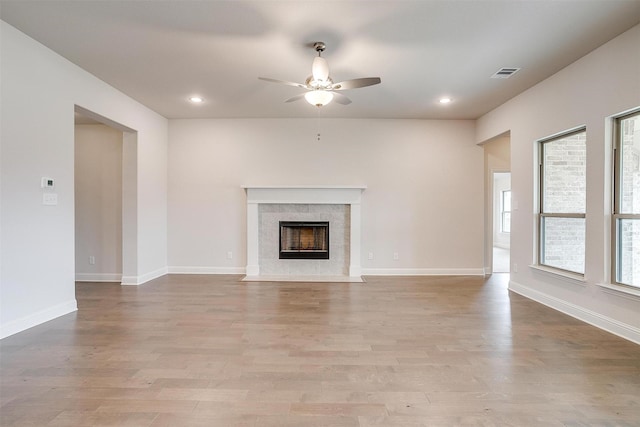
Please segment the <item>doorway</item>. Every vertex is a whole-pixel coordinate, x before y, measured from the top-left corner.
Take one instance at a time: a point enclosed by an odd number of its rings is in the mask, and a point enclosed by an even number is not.
[[[493,257],[492,268],[492,272],[497,273],[508,273],[510,270],[510,244],[511,222],[511,176],[510,172],[493,172],[493,217],[492,250]]]
[[[75,192],[75,251],[76,281],[103,282],[120,282],[122,277],[122,164],[123,132],[80,114],[76,112],[74,132],[75,150],[74,170]]]
[[[136,158],[137,136],[136,132],[80,107],[76,106],[74,120],[74,146],[75,252],[75,281],[94,282],[111,282],[124,283],[127,277],[137,277],[136,255],[137,250],[136,225],[137,163]]]
[[[485,200],[485,237],[484,264],[485,274],[500,273],[510,273],[511,243],[511,176],[510,153],[510,132],[505,132],[481,144],[484,150]]]

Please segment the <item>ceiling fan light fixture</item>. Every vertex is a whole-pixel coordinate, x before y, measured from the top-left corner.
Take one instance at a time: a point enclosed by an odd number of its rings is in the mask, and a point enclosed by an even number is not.
[[[314,90],[330,90],[334,84],[332,80],[329,76],[324,80],[318,80],[313,76],[309,76],[305,81],[305,85],[307,89]]]
[[[299,94],[284,101],[287,103],[299,100],[304,97],[309,104],[319,107],[329,104],[333,99],[337,103],[343,105],[351,104],[351,100],[339,91],[350,89],[354,89],[376,85],[382,82],[380,77],[369,77],[346,80],[335,84],[329,74],[329,69],[327,61],[321,57],[321,53],[325,50],[325,43],[316,41],[313,45],[314,50],[318,53],[312,64],[312,75],[306,78],[305,83],[298,83],[262,77],[257,77],[265,81],[292,86],[307,90],[308,92]]]
[[[329,76],[329,70],[327,61],[319,56],[314,58],[312,66],[312,70],[313,80],[321,82],[325,82]]]
[[[314,90],[307,92],[304,96],[307,102],[312,105],[319,107],[324,106],[331,102],[333,98],[333,93],[323,90]]]

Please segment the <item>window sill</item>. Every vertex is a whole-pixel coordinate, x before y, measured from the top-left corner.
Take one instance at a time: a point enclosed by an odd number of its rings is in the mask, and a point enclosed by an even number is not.
[[[634,300],[640,297],[640,288],[636,288],[628,286],[620,285],[605,283],[597,283],[598,286],[604,288],[606,292],[614,295],[621,296],[629,296]]]
[[[586,281],[583,275],[578,274],[560,270],[540,265],[529,265],[529,267],[535,271],[537,271],[553,277],[561,279],[569,283],[577,285],[586,286]]]

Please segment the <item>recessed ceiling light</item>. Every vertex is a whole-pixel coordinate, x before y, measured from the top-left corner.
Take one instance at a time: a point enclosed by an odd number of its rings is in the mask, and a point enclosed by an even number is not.
[[[442,104],[447,104],[451,102],[452,101],[451,98],[445,97],[444,97],[439,100],[439,102]]]
[[[197,96],[193,96],[188,99],[193,103],[202,103],[204,101],[202,97]]]

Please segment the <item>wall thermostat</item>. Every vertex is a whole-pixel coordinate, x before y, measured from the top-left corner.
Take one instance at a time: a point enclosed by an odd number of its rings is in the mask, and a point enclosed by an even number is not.
[[[41,188],[50,188],[48,189],[54,188],[54,179],[52,178],[46,177],[42,177],[41,180]]]

